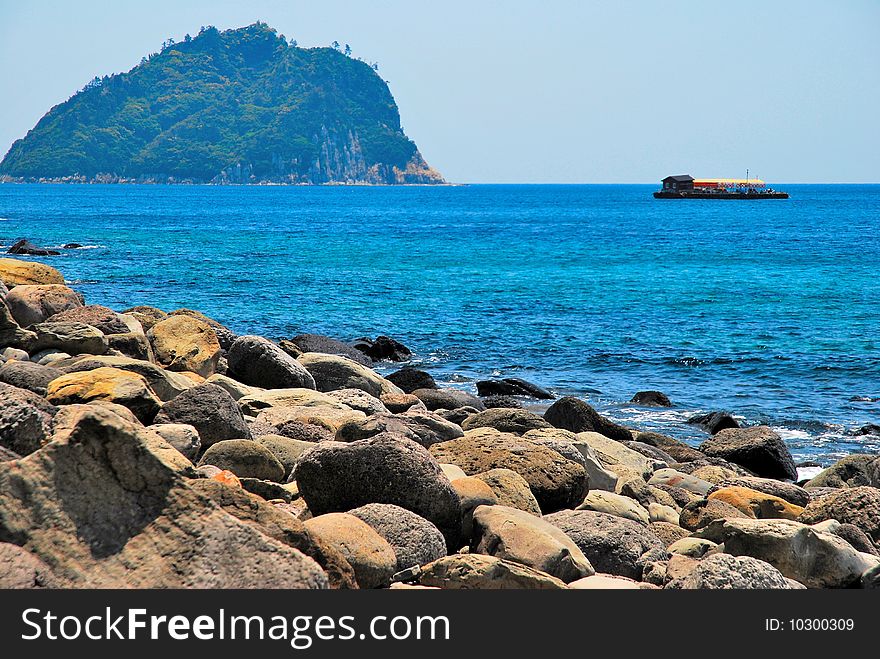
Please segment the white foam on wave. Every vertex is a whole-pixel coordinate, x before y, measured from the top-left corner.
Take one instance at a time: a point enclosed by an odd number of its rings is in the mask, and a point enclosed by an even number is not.
[[[813,467],[797,467],[797,480],[798,482],[811,479],[823,471],[824,468],[820,466]]]
[[[809,439],[812,437],[806,430],[792,429],[776,426],[771,429],[778,434],[783,440],[804,440]]]

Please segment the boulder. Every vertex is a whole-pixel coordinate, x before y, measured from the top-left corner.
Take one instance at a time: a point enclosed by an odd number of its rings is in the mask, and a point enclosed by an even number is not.
[[[632,398],[630,402],[638,405],[652,407],[672,407],[672,404],[667,395],[659,391],[654,390],[638,391]]]
[[[152,347],[143,331],[133,332],[106,335],[108,346],[108,351],[112,354],[119,354],[134,359],[152,362],[156,359],[152,351]]]
[[[797,480],[797,471],[790,452],[781,438],[766,425],[747,428],[722,430],[701,445],[700,450],[708,456],[721,458],[740,465],[762,477],[793,480]]]
[[[509,409],[523,409],[523,405],[515,397],[509,396],[493,395],[491,396],[485,396],[481,398],[482,402],[486,409],[508,408]]]
[[[807,488],[828,487],[839,488],[868,486],[879,487],[880,483],[871,477],[869,466],[873,461],[878,459],[877,455],[854,454],[846,456],[814,477],[803,485]]]
[[[286,482],[293,470],[301,455],[314,446],[313,442],[298,440],[279,435],[269,434],[256,437],[255,441],[269,450],[281,464],[284,470],[284,474],[282,482]]]
[[[59,363],[59,367],[68,373],[82,372],[104,367],[114,368],[138,374],[146,380],[150,388],[163,403],[169,401],[186,391],[195,387],[196,383],[184,374],[166,370],[148,361],[135,359],[129,357],[108,355],[94,356],[79,356],[68,362]]]
[[[394,414],[398,414],[410,410],[427,411],[427,409],[421,401],[413,395],[412,394],[383,394],[380,399],[382,403],[388,411]]]
[[[412,394],[419,389],[437,389],[436,383],[433,377],[425,371],[410,367],[405,367],[388,375],[387,379],[398,387],[404,392],[408,394]]]
[[[19,255],[48,256],[55,256],[61,254],[56,250],[50,250],[45,248],[39,247],[30,241],[25,239],[22,239],[17,241],[7,249],[7,253]]]
[[[813,524],[830,519],[835,519],[842,523],[852,524],[860,529],[876,543],[880,542],[880,489],[866,486],[859,486],[841,489],[831,494],[813,500],[806,506],[798,519],[802,522],[809,524]]]
[[[473,478],[479,479],[486,483],[492,490],[496,497],[498,504],[519,509],[537,516],[541,515],[540,507],[526,480],[518,473],[512,470],[504,468],[494,468],[486,471],[474,474]]]
[[[313,443],[321,441],[331,441],[335,437],[334,433],[322,426],[294,420],[285,421],[274,427],[275,434],[294,440],[305,442]]]
[[[317,390],[323,392],[349,388],[360,389],[377,398],[384,394],[391,393],[403,393],[400,389],[380,376],[374,371],[348,358],[320,353],[304,353],[299,359],[300,363],[311,374],[314,379]]]
[[[397,560],[394,550],[389,543],[366,523],[353,515],[346,513],[326,513],[305,521],[304,525],[310,534],[338,550],[353,568],[358,585],[362,588],[375,588],[390,585],[392,575],[396,572]]]
[[[795,506],[804,507],[811,501],[810,493],[805,489],[794,484],[776,480],[756,477],[738,476],[734,478],[722,480],[719,487],[744,487],[778,497]]]
[[[668,546],[668,551],[673,554],[681,555],[696,559],[701,558],[714,549],[718,547],[717,543],[702,538],[688,537],[683,537],[672,544]]]
[[[140,374],[109,367],[102,367],[93,370],[66,374],[51,381],[47,388],[47,400],[56,405],[62,405],[103,401],[119,404],[129,409],[143,423],[150,423],[159,411],[161,403],[149,386],[146,380]]]
[[[412,357],[412,353],[410,349],[398,341],[388,336],[380,335],[375,340],[368,338],[359,338],[354,342],[353,347],[361,352],[375,362],[389,360],[387,361],[400,362],[407,361]]]
[[[483,397],[492,396],[524,396],[544,400],[549,400],[555,398],[550,392],[534,384],[519,378],[506,378],[499,380],[487,380],[477,381],[476,385],[479,396]]]
[[[832,588],[847,587],[858,583],[863,572],[876,565],[880,565],[880,559],[857,551],[846,541],[832,534],[819,531],[805,524],[789,520],[726,519],[716,521],[700,532],[699,536],[724,544],[724,552],[736,556],[750,556],[769,563],[784,575],[801,583],[809,588]]]
[[[186,424],[168,424],[155,424],[150,426],[151,429],[188,459],[194,463],[201,449],[201,442],[197,431],[193,426]]]
[[[330,512],[347,511],[370,503],[386,503],[401,506],[427,519],[440,529],[450,547],[456,543],[460,528],[460,499],[436,461],[426,449],[413,441],[390,434],[381,434],[370,438],[349,443],[321,442],[301,456],[293,473],[301,495],[314,515],[319,515]]]
[[[335,407],[339,409],[351,409],[330,398],[327,394],[306,388],[292,388],[288,389],[265,390],[245,395],[238,399],[238,404],[244,415],[255,417],[266,408],[277,407],[322,406]]]
[[[11,346],[29,346],[31,342],[35,339],[35,335],[31,332],[21,328],[13,316],[4,299],[0,295],[0,346],[4,346],[6,350],[12,350]]]
[[[634,439],[631,431],[613,422],[599,414],[596,410],[582,400],[572,397],[565,397],[556,401],[544,414],[544,419],[554,426],[576,433],[589,432],[594,432],[619,442]]]
[[[63,351],[71,355],[83,354],[102,355],[108,351],[108,341],[102,332],[96,328],[86,324],[75,322],[45,322],[31,325],[29,329],[35,333],[36,337],[29,346],[32,353],[47,349],[54,349]]]
[[[461,425],[462,430],[469,430],[484,427],[493,428],[499,431],[521,435],[531,430],[553,427],[538,415],[523,409],[493,408],[473,415],[465,419]]]
[[[651,521],[647,510],[636,501],[628,497],[605,491],[591,491],[577,508],[577,510],[586,510],[600,512],[635,521],[646,525]]]
[[[15,321],[23,328],[46,321],[46,319],[59,312],[82,306],[82,299],[80,295],[68,287],[62,284],[48,284],[46,285],[23,285],[14,287],[6,297],[5,301]]]
[[[206,379],[205,381],[221,387],[227,391],[233,399],[237,401],[246,396],[254,395],[258,395],[264,392],[262,388],[246,385],[226,375],[215,373]]]
[[[458,426],[433,413],[425,411],[416,411],[399,414],[376,414],[365,419],[350,422],[343,425],[336,432],[335,440],[346,442],[369,438],[381,433],[388,432],[408,438],[427,448],[435,444],[464,436],[462,429]]]
[[[665,546],[660,540],[645,524],[600,512],[581,510],[566,510],[544,516],[545,520],[560,529],[578,546],[597,572],[641,580],[643,564],[642,556],[653,549],[665,553]]]
[[[107,307],[99,305],[87,305],[85,306],[78,306],[55,314],[47,318],[45,322],[74,322],[86,324],[96,328],[105,335],[126,333],[133,330],[120,315]]]
[[[459,408],[468,407],[473,408],[475,412],[483,411],[485,407],[480,399],[464,391],[448,388],[441,389],[429,388],[415,389],[414,391],[410,392],[421,400],[428,410],[433,411],[442,409],[447,410],[455,410]]]
[[[157,361],[162,366],[172,371],[190,371],[207,378],[216,372],[221,355],[219,341],[215,332],[209,324],[197,318],[183,315],[165,317],[151,327],[147,333]]]
[[[686,422],[692,425],[697,425],[710,434],[714,435],[724,429],[739,428],[739,424],[728,412],[716,411],[703,415],[697,415],[689,418]]]
[[[328,392],[327,396],[333,400],[342,404],[354,410],[362,412],[367,416],[379,414],[389,414],[389,411],[379,398],[375,397],[360,389],[342,389]],[[399,396],[404,394],[387,394],[385,395]]]
[[[319,426],[327,430],[333,435],[342,427],[349,423],[362,421],[366,418],[364,414],[341,404],[335,403],[331,405],[309,405],[290,407],[276,407],[265,409],[257,415],[257,422],[270,425],[276,427],[280,427],[292,421]]]
[[[584,466],[588,476],[590,489],[597,490],[615,491],[619,479],[617,474],[605,468],[596,451],[592,449],[588,442],[569,431],[555,428],[531,430],[525,433],[524,438],[552,449]],[[580,454],[580,459],[573,455],[573,450]]]
[[[286,354],[280,347],[263,337],[250,335],[239,337],[232,343],[227,355],[228,369],[229,376],[247,385],[271,389],[298,388],[315,389],[315,382],[311,374],[295,359]]]
[[[709,482],[685,473],[669,468],[656,471],[647,482],[651,485],[661,486],[662,485],[680,488],[694,493],[703,496],[707,495],[713,488],[713,484]]]
[[[461,532],[456,546],[466,545],[471,539],[473,528],[473,511],[480,506],[491,506],[498,503],[498,499],[491,487],[484,481],[474,477],[465,476],[451,480],[452,486],[458,495],[461,503]]]
[[[122,313],[133,317],[140,323],[144,331],[148,331],[157,323],[166,318],[168,314],[161,310],[154,307],[141,305],[126,309]]]
[[[662,463],[666,465],[674,464],[677,460],[672,456],[661,449],[651,445],[636,441],[620,442],[628,448],[650,459],[655,463]]]
[[[566,589],[565,583],[557,578],[524,565],[491,556],[476,554],[458,554],[439,559],[423,567],[419,575],[419,583],[424,586],[430,586],[446,589],[486,589],[547,590]]]
[[[695,531],[702,528],[719,519],[754,518],[753,514],[742,511],[723,501],[708,499],[704,499],[695,501],[684,506],[679,513],[679,524],[684,528],[690,531]]]
[[[349,513],[367,524],[392,546],[396,556],[395,573],[412,567],[425,565],[446,555],[446,545],[443,535],[434,524],[413,512],[392,504],[372,503],[350,510]]]
[[[661,541],[664,546],[668,548],[679,540],[688,536],[689,532],[678,525],[666,522],[658,521],[656,522],[651,522],[648,527]]]
[[[638,432],[635,436],[635,441],[659,448],[669,455],[677,462],[688,462],[701,459],[705,457],[701,452],[676,439],[658,433],[650,432]]]
[[[224,470],[230,471],[240,478],[253,478],[278,482],[283,482],[285,474],[284,467],[269,449],[261,444],[249,439],[232,439],[217,442],[211,445],[202,456],[198,466],[212,465]]]
[[[0,282],[9,288],[25,285],[41,285],[64,284],[64,277],[57,269],[41,263],[9,258],[0,258]]]
[[[0,447],[20,456],[25,456],[39,449],[50,440],[53,430],[53,419],[58,409],[40,396],[30,391],[7,384],[0,383]]]
[[[48,384],[54,379],[64,374],[60,369],[49,366],[40,365],[27,361],[11,360],[0,366],[0,382],[8,384],[19,388],[28,390],[41,396],[45,396]]]
[[[251,435],[249,428],[236,403],[222,387],[204,382],[182,393],[172,400],[166,403],[155,419],[155,423],[182,423],[194,426],[199,434],[203,448],[207,448],[218,441],[230,439],[250,439]]]
[[[211,500],[226,512],[242,522],[255,528],[267,536],[299,551],[316,561],[326,573],[331,589],[346,589],[357,588],[354,570],[342,554],[328,543],[321,540],[310,533],[299,519],[275,506],[269,504],[239,487],[231,486],[218,480],[210,479],[201,479],[190,482],[191,488]]]
[[[837,523],[835,519],[834,527],[827,531],[845,540],[858,551],[878,556],[880,555],[873,541],[859,528],[853,524],[845,523],[846,524]]]
[[[716,554],[699,561],[686,577],[670,582],[666,588],[696,589],[791,589],[790,584],[781,572],[768,563],[748,556],[738,557],[722,554]]]
[[[770,519],[775,518],[796,520],[803,511],[802,507],[796,506],[781,498],[745,487],[729,486],[714,491],[708,496],[708,500],[719,500],[729,504],[743,512],[748,516],[760,519]]]
[[[313,334],[301,334],[290,339],[290,343],[294,344],[302,353],[321,353],[345,357],[362,365],[370,367],[373,360],[368,357],[362,352],[342,342],[323,335]]]
[[[112,588],[327,588],[327,578],[314,560],[242,523],[193,490],[182,473],[190,463],[152,431],[130,425],[115,414],[97,407],[83,406],[79,418],[42,449],[22,460],[0,464],[0,537],[15,538],[15,542],[49,566],[61,587]]]
[[[667,467],[666,463],[660,462],[645,456],[629,448],[622,443],[595,432],[583,432],[576,435],[577,439],[586,442],[604,466],[617,474],[622,474],[623,467],[644,479],[650,478],[654,471]]]
[[[670,507],[677,511],[681,507],[673,496],[664,490],[652,485],[648,485],[643,479],[635,478],[622,482],[617,489],[617,493],[636,501],[642,506],[647,509],[650,504],[658,504]]]
[[[567,583],[594,574],[591,564],[577,546],[567,535],[551,524],[540,518],[515,508],[495,505],[476,507],[473,516],[473,530],[470,549],[471,553],[485,554],[526,565],[556,577]]]
[[[471,475],[497,468],[508,468],[520,474],[528,483],[543,512],[547,513],[578,505],[588,493],[588,482],[586,472],[582,466],[565,458],[557,452],[514,435],[486,428],[466,432],[465,437],[433,445],[430,449],[432,455],[440,462],[455,464]]]
[[[182,308],[177,310],[169,312],[167,317],[180,316],[185,316],[197,319],[203,322],[211,327],[217,337],[219,343],[222,350],[229,351],[232,345],[238,336],[222,324],[200,312],[190,309]]]

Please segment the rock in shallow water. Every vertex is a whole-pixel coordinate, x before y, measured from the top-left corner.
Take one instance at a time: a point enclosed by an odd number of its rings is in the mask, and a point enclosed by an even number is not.
[[[694,416],[688,419],[687,423],[698,426],[707,431],[709,434],[714,435],[722,430],[732,428],[740,428],[739,423],[731,415],[726,412],[717,411],[702,415]]]
[[[672,404],[667,395],[659,391],[654,390],[638,391],[629,402],[644,406],[659,407],[672,407]]]
[[[436,389],[437,387],[435,380],[428,372],[414,368],[406,367],[388,375],[387,379],[396,385],[405,393],[410,394],[419,389]]]
[[[545,400],[553,399],[555,397],[550,392],[534,384],[519,378],[505,378],[501,380],[485,380],[477,381],[476,385],[479,396],[483,397],[490,396],[525,396],[538,399]]]

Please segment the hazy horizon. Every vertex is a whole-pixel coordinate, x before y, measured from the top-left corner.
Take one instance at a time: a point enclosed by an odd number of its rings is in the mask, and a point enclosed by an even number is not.
[[[0,0],[0,128],[0,153],[4,153],[53,106],[66,100],[92,78],[129,70],[170,36],[178,40],[208,24],[225,30],[262,20],[303,47],[350,43],[354,55],[379,64],[400,109],[403,126],[428,161],[450,181],[465,183],[655,183],[668,174],[743,177],[746,170],[773,185],[804,183],[874,183],[880,181],[880,132],[874,112],[880,105],[880,3],[858,0],[831,5],[817,2],[739,3],[734,11],[682,2],[618,4],[602,2],[447,2],[443,7],[415,5],[395,0],[366,4],[340,1],[322,3],[255,1],[248,3],[156,0],[148,6],[123,6],[97,1],[68,5],[49,1],[22,3]]]

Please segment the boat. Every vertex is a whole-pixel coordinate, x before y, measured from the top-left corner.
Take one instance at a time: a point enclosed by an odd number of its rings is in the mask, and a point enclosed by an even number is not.
[[[769,188],[764,181],[760,179],[749,178],[748,175],[745,179],[727,178],[704,178],[696,179],[689,175],[680,175],[668,176],[661,181],[662,189],[653,193],[654,198],[661,199],[789,199],[789,193]]]

